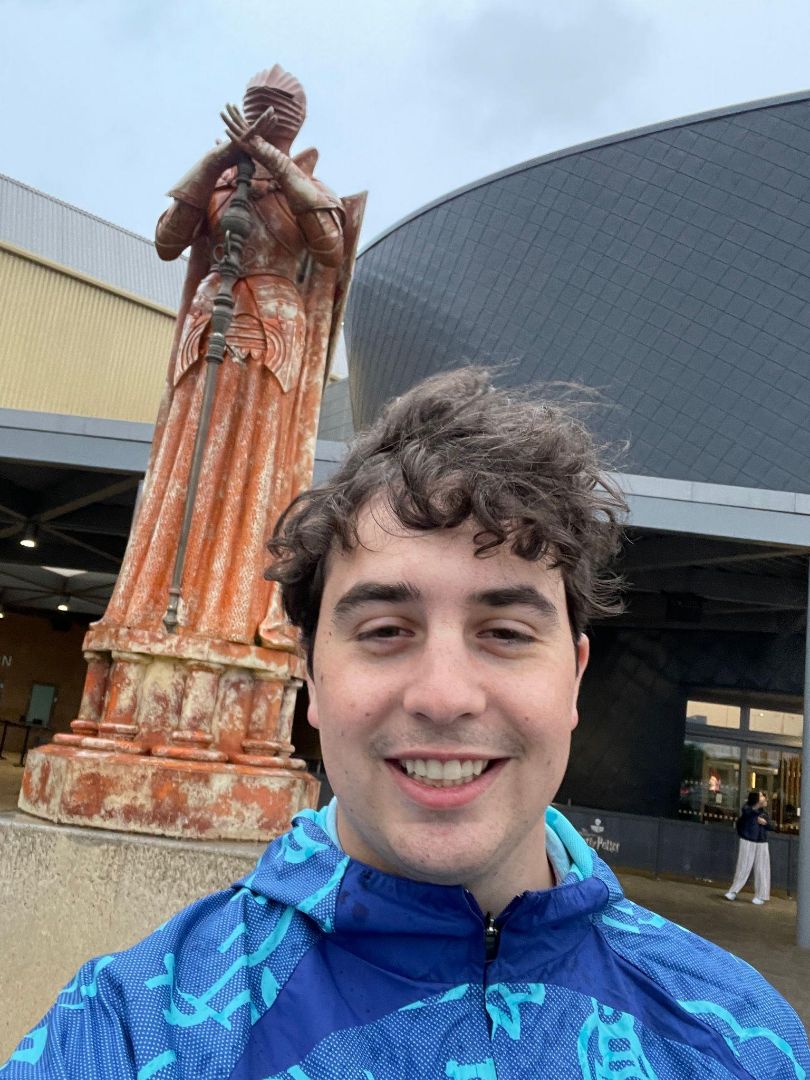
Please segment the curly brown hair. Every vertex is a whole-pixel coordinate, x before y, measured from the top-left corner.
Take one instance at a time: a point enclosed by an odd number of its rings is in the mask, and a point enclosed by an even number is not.
[[[536,392],[494,388],[489,369],[470,367],[431,377],[389,404],[375,423],[352,440],[346,459],[327,484],[301,493],[281,515],[268,546],[274,560],[264,576],[280,583],[286,615],[299,629],[310,667],[329,553],[337,546],[345,552],[356,546],[358,512],[374,497],[382,494],[395,519],[413,531],[454,528],[471,518],[480,528],[474,538],[476,556],[485,557],[505,542],[518,557],[533,561],[548,557],[563,575],[570,623],[575,642],[591,618],[621,612],[620,581],[607,567],[621,544],[622,524],[627,508],[619,489],[606,473],[599,447],[571,403],[537,399]]]

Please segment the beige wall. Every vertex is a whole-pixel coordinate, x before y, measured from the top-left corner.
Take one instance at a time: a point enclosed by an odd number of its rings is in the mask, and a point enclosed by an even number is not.
[[[0,242],[0,407],[153,423],[156,416],[168,363],[176,315],[170,311]]]
[[[4,684],[0,699],[0,719],[17,719],[27,710],[32,682],[55,684],[57,688],[57,698],[52,716],[51,727],[68,732],[70,721],[77,716],[86,669],[81,647],[86,628],[74,624],[66,631],[54,630],[49,618],[7,612],[0,622],[0,681]],[[22,741],[23,732],[9,728],[3,753],[14,750]]]

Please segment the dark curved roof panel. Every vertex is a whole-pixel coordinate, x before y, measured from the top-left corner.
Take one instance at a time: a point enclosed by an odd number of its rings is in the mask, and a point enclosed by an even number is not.
[[[678,121],[537,159],[460,190],[418,212],[372,243],[359,257],[345,322],[355,426],[368,424],[386,400],[431,373],[465,363],[514,361],[506,378],[519,385],[539,380],[573,380],[599,388],[615,408],[599,412],[594,422],[604,438],[630,440],[624,471],[688,480],[807,492],[810,484],[810,92]]]

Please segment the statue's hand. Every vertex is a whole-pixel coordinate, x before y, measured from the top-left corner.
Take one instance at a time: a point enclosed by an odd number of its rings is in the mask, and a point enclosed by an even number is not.
[[[247,153],[253,155],[263,142],[268,141],[277,123],[274,107],[270,106],[254,122],[249,124],[243,116],[237,106],[228,104],[220,115],[225,125],[227,134],[235,146]]]

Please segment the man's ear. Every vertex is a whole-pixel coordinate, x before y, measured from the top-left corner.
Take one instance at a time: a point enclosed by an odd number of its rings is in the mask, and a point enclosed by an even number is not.
[[[310,725],[315,729],[319,729],[319,719],[317,697],[317,693],[313,676],[307,673],[306,679],[306,683],[308,695],[308,703],[307,718]]]
[[[579,716],[577,702],[581,680],[588,663],[589,658],[590,646],[589,639],[585,634],[581,634],[576,645],[576,679],[574,691],[574,698],[571,719],[571,730],[575,729],[579,722]]]
[[[590,645],[589,638],[584,633],[580,635],[576,645],[576,660],[577,682],[577,690],[588,663],[590,654]]]

